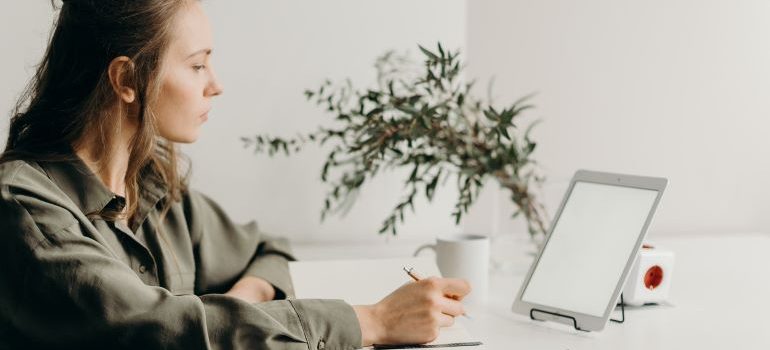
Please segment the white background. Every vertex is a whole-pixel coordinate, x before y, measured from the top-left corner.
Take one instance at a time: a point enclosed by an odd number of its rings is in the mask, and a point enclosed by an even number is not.
[[[770,230],[770,34],[770,2],[761,0],[715,1],[682,0],[670,1],[589,0],[493,1],[468,1],[468,47],[470,58],[469,76],[485,78],[496,75],[497,101],[504,102],[530,92],[540,93],[533,101],[539,106],[534,116],[544,119],[535,135],[541,146],[537,153],[551,181],[545,189],[552,208],[556,207],[574,171],[581,168],[665,177],[670,180],[651,230],[651,235],[675,233],[707,233]],[[502,201],[502,215],[512,211],[507,197],[490,198],[489,202]],[[506,231],[515,229],[501,214],[500,230]]]
[[[194,162],[193,185],[217,199],[239,222],[256,218],[265,230],[301,241],[383,241],[375,232],[402,193],[398,173],[382,177],[367,186],[356,207],[346,217],[319,223],[319,213],[326,188],[318,177],[325,153],[317,149],[292,158],[255,157],[241,147],[240,136],[264,132],[289,136],[298,131],[312,130],[327,117],[301,95],[327,78],[339,80],[350,76],[359,86],[373,80],[372,60],[387,49],[410,50],[416,57],[416,44],[432,45],[439,40],[454,48],[461,48],[468,59],[467,76],[481,78],[478,93],[485,94],[485,81],[495,75],[495,100],[502,105],[528,92],[539,92],[533,101],[538,107],[531,117],[544,119],[535,135],[540,144],[536,154],[550,179],[543,191],[552,214],[573,172],[581,168],[668,177],[671,181],[651,230],[653,234],[770,230],[770,185],[770,138],[765,136],[770,128],[770,3],[763,1],[571,1],[352,1],[210,1],[204,2],[215,30],[215,65],[226,88],[196,144],[183,148]],[[0,110],[3,114],[0,137],[5,138],[8,113],[42,53],[54,14],[48,1],[4,1],[0,17]],[[439,233],[462,231],[489,234],[512,232],[523,235],[520,224],[507,219],[512,209],[506,194],[489,185],[463,227],[455,227],[450,216],[456,193],[449,181],[430,205],[418,203],[416,216],[408,216],[400,239],[427,239]]]

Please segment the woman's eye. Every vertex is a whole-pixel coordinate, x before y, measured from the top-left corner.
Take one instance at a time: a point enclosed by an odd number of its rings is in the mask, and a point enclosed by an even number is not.
[[[195,71],[199,71],[204,69],[207,67],[204,65],[194,65],[193,68]]]

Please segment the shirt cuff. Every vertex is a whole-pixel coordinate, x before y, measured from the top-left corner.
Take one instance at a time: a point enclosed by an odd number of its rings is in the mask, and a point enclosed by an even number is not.
[[[284,256],[277,254],[268,254],[257,256],[252,262],[244,273],[245,275],[262,278],[273,286],[276,292],[275,298],[276,300],[294,296],[294,291],[289,272],[288,261]]]
[[[299,299],[288,300],[294,308],[298,316],[310,350],[339,349],[345,350],[354,349],[360,349],[362,344],[362,337],[359,322],[354,310],[350,305],[341,300]]]

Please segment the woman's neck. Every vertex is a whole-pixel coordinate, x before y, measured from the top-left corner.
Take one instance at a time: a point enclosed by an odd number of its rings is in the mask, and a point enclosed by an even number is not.
[[[75,153],[80,157],[93,173],[99,177],[105,186],[117,195],[126,196],[126,184],[125,180],[130,157],[130,142],[137,129],[136,127],[128,123],[123,123],[121,130],[120,135],[112,140],[112,145],[113,154],[107,155],[107,159],[100,162],[94,157],[96,147],[100,147],[92,142],[87,142],[82,146],[75,149]]]
[[[103,184],[114,193],[125,197],[126,193],[125,176],[126,176],[129,157],[127,146],[116,146],[114,153],[100,167],[96,160],[91,156],[92,150],[87,147],[75,151],[77,155],[81,158],[91,171],[99,177]]]

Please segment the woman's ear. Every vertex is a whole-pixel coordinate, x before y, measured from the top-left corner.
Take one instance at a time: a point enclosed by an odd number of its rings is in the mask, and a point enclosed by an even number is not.
[[[130,74],[133,70],[133,62],[127,56],[119,56],[112,60],[108,68],[109,79],[114,92],[119,96],[122,101],[129,104],[134,102],[136,98],[136,93],[132,83],[131,74]]]

